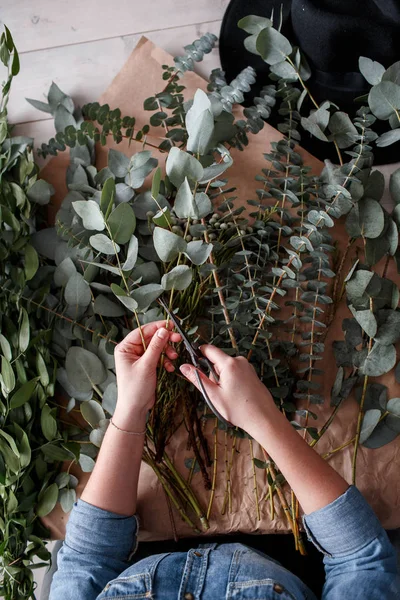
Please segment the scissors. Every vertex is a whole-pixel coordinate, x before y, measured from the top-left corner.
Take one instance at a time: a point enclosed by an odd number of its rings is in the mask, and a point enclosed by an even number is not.
[[[211,362],[201,354],[199,350],[191,343],[186,335],[183,331],[178,320],[175,316],[169,309],[166,303],[162,297],[159,297],[157,301],[162,307],[174,325],[176,329],[181,336],[185,347],[190,357],[191,362],[195,368],[195,372],[198,384],[203,397],[207,405],[216,417],[227,427],[233,427],[233,425],[222,416],[212,403],[205,389],[202,381],[199,375],[198,369],[207,376],[209,371],[218,383],[219,378]]]

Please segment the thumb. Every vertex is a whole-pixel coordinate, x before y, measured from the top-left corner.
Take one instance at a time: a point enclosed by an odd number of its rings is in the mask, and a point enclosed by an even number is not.
[[[183,375],[202,393],[196,373],[197,372],[203,384],[204,388],[211,399],[218,389],[218,385],[214,383],[203,373],[197,369],[193,366],[188,364],[184,364],[180,366],[180,370]]]
[[[151,340],[142,358],[142,360],[145,364],[147,368],[154,369],[156,368],[160,359],[162,353],[169,339],[169,332],[165,328],[161,328],[156,331]]]

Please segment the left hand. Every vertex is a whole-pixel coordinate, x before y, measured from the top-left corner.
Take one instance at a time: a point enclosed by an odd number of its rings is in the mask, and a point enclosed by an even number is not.
[[[118,393],[118,400],[113,419],[117,426],[128,430],[144,426],[147,413],[154,405],[157,376],[157,369],[162,353],[165,352],[164,367],[168,372],[174,371],[174,366],[171,361],[177,358],[178,354],[170,342],[181,342],[181,336],[177,333],[170,331],[173,327],[172,323],[168,323],[168,330],[166,321],[159,321],[144,325],[141,329],[147,350],[144,350],[139,329],[135,329],[127,335],[121,343],[115,347],[115,358]]]

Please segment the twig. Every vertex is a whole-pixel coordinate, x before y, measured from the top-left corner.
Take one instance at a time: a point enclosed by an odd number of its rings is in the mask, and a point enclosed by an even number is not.
[[[218,458],[217,460],[218,452],[218,420],[216,417],[215,421],[214,436],[214,454],[213,475],[211,493],[207,510],[207,520],[209,520],[215,495],[216,485],[217,474],[217,470]]]
[[[254,491],[256,506],[257,520],[260,521],[261,519],[260,509],[259,498],[256,473],[254,461],[253,444],[253,440],[249,437],[249,442],[250,454],[252,465],[253,478],[254,486]]]

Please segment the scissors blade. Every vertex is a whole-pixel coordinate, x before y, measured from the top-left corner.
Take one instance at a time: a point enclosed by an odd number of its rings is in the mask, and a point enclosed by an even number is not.
[[[195,373],[200,390],[206,404],[217,418],[227,427],[234,427],[231,423],[224,418],[214,406],[209,397],[204,387],[204,385],[199,374],[198,370],[205,374],[204,370],[199,359],[199,354],[183,331],[176,317],[169,309],[166,303],[162,297],[158,297],[158,302],[162,307],[173,323],[176,329],[181,336],[186,349],[189,354],[193,364],[196,369]],[[200,357],[207,365],[207,367],[212,374],[216,381],[218,381],[218,377],[212,364],[206,357]]]

